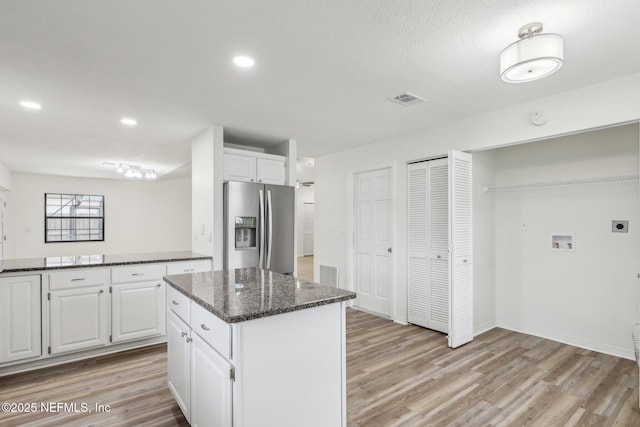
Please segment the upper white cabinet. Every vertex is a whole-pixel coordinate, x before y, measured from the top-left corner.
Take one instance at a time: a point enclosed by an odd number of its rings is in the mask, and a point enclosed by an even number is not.
[[[224,158],[224,179],[229,180],[253,182],[256,182],[257,172],[256,173],[257,158],[243,155],[238,155],[229,153],[225,153]]]
[[[107,269],[80,269],[63,272],[49,273],[50,291],[48,296],[50,305],[50,353],[55,354],[108,345],[108,303],[106,291]],[[102,280],[98,280],[101,276]]]
[[[0,278],[0,363],[14,361],[41,356],[41,316],[40,305],[41,301],[40,282],[41,275],[32,275],[28,276],[21,276]]]
[[[286,157],[264,153],[227,148],[224,148],[224,180],[228,180],[263,183],[266,184],[285,185],[286,181],[286,171],[285,167]]]

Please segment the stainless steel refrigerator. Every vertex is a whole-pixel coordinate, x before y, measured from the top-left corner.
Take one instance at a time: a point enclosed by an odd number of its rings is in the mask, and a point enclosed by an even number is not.
[[[231,181],[224,184],[224,269],[256,267],[282,273],[293,273],[295,260],[294,247],[295,191],[294,187]]]

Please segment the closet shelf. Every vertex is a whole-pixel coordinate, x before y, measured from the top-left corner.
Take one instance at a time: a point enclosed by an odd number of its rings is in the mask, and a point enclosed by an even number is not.
[[[514,185],[490,187],[484,187],[482,191],[486,192],[509,191],[542,188],[561,186],[579,185],[586,184],[613,183],[627,181],[638,181],[640,177],[637,173],[634,175],[627,175],[591,178],[581,179],[563,180],[542,182]]]

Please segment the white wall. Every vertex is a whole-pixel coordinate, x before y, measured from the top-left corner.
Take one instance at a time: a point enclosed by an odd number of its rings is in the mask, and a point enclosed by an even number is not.
[[[214,269],[221,269],[223,264],[223,144],[223,128],[219,126],[212,126],[195,137],[191,142],[192,165],[191,222],[192,226],[191,235],[191,248],[195,252],[213,256]]]
[[[9,170],[2,164],[0,164],[0,191],[7,191],[11,189],[11,174]]]
[[[449,149],[474,150],[539,139],[640,119],[640,72],[617,79],[484,114],[461,119],[415,133],[382,140],[354,149],[318,158],[315,165],[316,178],[315,195],[316,220],[315,225],[315,273],[318,274],[318,264],[337,265],[340,273],[339,282],[341,287],[353,287],[347,281],[347,232],[348,216],[347,203],[348,182],[353,171],[374,169],[383,166],[395,165],[396,200],[395,223],[396,243],[394,253],[396,265],[395,284],[396,296],[393,316],[395,320],[406,321],[406,190],[406,161],[445,154]],[[490,307],[495,304],[494,295],[476,288],[474,299],[476,313],[485,313],[484,317],[474,316],[476,332],[494,319]],[[533,126],[528,119],[533,111],[542,111],[549,120],[544,126]],[[484,250],[487,243],[475,239],[474,253]],[[544,85],[544,79],[530,84]],[[479,277],[474,276],[474,281],[478,283]]]
[[[297,251],[297,257],[304,256],[304,203],[314,203],[314,190],[313,186],[308,187],[301,185],[296,191],[296,229]]]
[[[632,325],[638,321],[638,300],[639,224],[638,181],[615,183],[579,185],[495,192],[497,325],[503,327],[633,359],[630,335]],[[638,174],[638,125],[634,124],[495,150],[495,186],[501,186],[564,180]],[[575,234],[574,252],[551,251],[551,235],[555,233]],[[629,220],[629,233],[611,233],[611,220]]]
[[[45,175],[13,173],[7,209],[10,217],[7,228],[6,258],[28,258],[50,256],[129,253],[190,250],[191,243],[189,238],[191,197],[190,180],[186,177],[149,182],[122,180],[94,179]],[[44,243],[44,193],[63,193],[96,194],[105,196],[105,242]]]

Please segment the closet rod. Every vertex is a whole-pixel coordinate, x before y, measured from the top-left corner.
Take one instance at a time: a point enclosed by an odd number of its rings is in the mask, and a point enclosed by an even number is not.
[[[610,183],[628,181],[638,181],[640,177],[637,173],[636,175],[627,175],[604,177],[581,179],[564,180],[543,182],[507,186],[487,187],[482,188],[484,192],[497,191],[507,191],[524,189],[547,188],[545,187],[563,186],[585,184]]]

